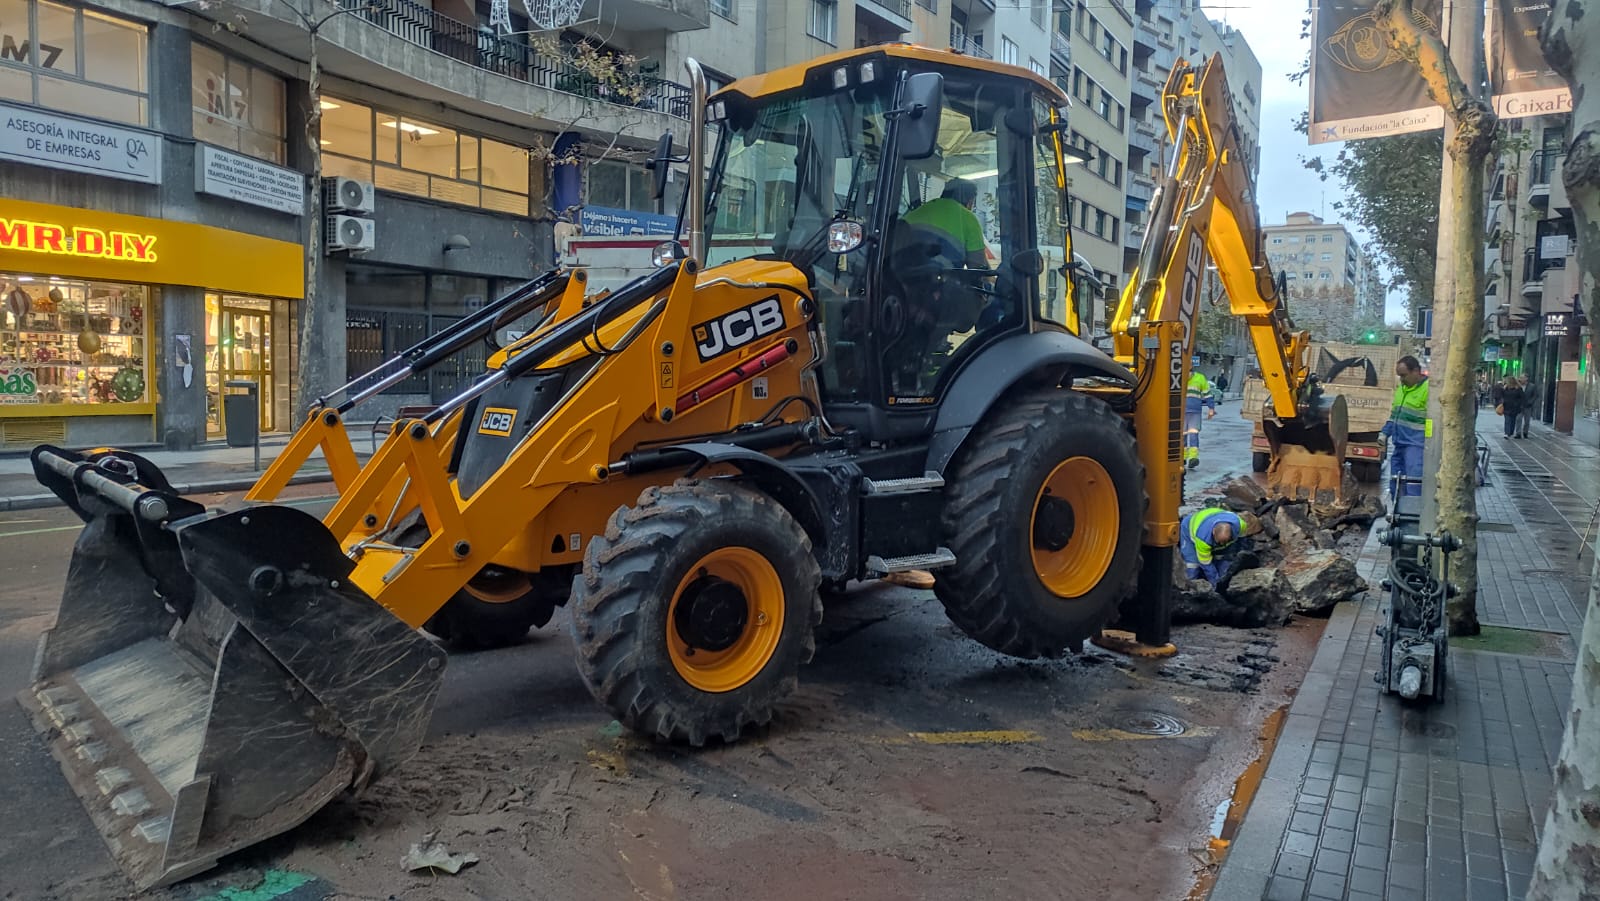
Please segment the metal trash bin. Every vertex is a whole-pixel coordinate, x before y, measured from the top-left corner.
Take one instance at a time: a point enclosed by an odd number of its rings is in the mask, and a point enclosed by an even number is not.
[[[231,447],[253,447],[259,440],[259,384],[252,380],[229,380],[224,383],[224,387],[231,390],[223,398],[224,425],[227,445]]]

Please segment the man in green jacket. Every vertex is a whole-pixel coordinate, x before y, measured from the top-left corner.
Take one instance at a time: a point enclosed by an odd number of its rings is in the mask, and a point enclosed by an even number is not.
[[[1423,476],[1423,453],[1427,430],[1428,380],[1415,356],[1406,355],[1396,362],[1397,382],[1391,414],[1380,433],[1390,441],[1391,451],[1390,459],[1391,495],[1401,476],[1419,479]],[[1407,484],[1405,494],[1414,496],[1421,494],[1421,484]]]

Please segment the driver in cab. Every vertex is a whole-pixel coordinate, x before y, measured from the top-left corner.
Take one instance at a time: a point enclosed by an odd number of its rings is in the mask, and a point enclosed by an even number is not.
[[[942,245],[940,254],[955,268],[961,265],[973,269],[989,269],[980,222],[973,211],[978,193],[976,185],[972,182],[957,178],[946,183],[940,198],[924,203],[904,214],[903,221],[938,239]]]

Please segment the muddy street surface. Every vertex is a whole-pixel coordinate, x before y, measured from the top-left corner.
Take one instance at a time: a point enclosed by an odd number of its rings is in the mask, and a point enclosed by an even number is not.
[[[563,615],[516,648],[452,656],[428,740],[419,755],[360,795],[339,800],[294,831],[224,860],[219,869],[150,897],[196,899],[298,873],[315,878],[295,898],[783,898],[960,899],[1001,896],[1100,899],[1183,899],[1205,867],[1214,814],[1257,749],[1262,721],[1292,697],[1322,628],[1318,620],[1267,631],[1194,626],[1174,630],[1181,654],[1167,661],[1131,661],[1091,647],[1063,661],[1027,662],[1000,657],[951,627],[932,593],[868,583],[828,603],[815,658],[773,727],[733,746],[694,750],[653,745],[622,730],[591,698],[576,673]],[[7,576],[0,602],[0,809],[25,811],[0,839],[0,898],[124,898],[129,892],[81,808],[11,697],[25,686],[36,637],[52,621],[75,530],[69,513],[53,510],[0,514],[0,553]],[[480,860],[456,875],[405,872],[400,861],[410,846],[429,837]],[[318,514],[322,500],[299,501]]]

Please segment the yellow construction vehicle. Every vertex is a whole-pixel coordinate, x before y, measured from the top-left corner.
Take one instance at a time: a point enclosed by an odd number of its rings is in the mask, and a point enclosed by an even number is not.
[[[739,81],[708,98],[696,64],[682,243],[666,242],[651,273],[591,296],[580,271],[546,274],[313,406],[304,425],[236,511],[209,510],[176,495],[156,467],[126,451],[34,450],[36,475],[84,518],[56,626],[44,637],[25,703],[119,862],[140,886],[174,881],[209,867],[219,856],[294,826],[337,794],[379,776],[418,748],[442,677],[445,653],[419,630],[471,644],[510,644],[566,606],[583,679],[620,721],[651,738],[699,745],[766,724],[812,654],[822,587],[912,569],[937,570],[937,595],[956,625],[994,650],[1024,658],[1062,656],[1122,612],[1146,645],[1165,645],[1180,497],[1180,421],[1204,237],[1257,341],[1284,421],[1309,413],[1301,349],[1277,317],[1233,140],[1221,65],[1177,66],[1165,95],[1177,155],[1160,191],[1136,289],[1123,300],[1113,357],[1080,338],[1081,297],[1068,228],[1066,96],[1046,79],[1017,67],[902,44],[858,49]],[[375,455],[359,466],[343,423],[352,408],[528,315],[539,320],[455,398],[395,425]],[[339,500],[322,520],[272,500],[320,447]],[[658,191],[672,156],[669,136],[658,153]],[[701,136],[719,135],[708,167]]]

